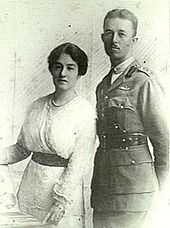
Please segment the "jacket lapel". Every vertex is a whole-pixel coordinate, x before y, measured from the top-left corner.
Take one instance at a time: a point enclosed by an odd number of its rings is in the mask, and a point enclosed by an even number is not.
[[[136,60],[134,60],[122,73],[110,86],[109,88],[108,86],[108,92],[110,92],[112,90],[116,88],[123,83],[126,79],[125,77],[128,72],[132,66],[136,66],[137,64]],[[111,76],[108,78],[111,78],[112,74],[112,72],[110,72],[108,76]]]

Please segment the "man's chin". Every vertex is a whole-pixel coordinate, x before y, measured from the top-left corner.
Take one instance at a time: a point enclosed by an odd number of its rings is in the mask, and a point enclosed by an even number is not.
[[[109,55],[111,60],[121,60],[119,61],[123,60],[123,58],[120,54],[111,52]]]
[[[121,59],[120,51],[118,50],[105,50],[107,55],[112,58]]]

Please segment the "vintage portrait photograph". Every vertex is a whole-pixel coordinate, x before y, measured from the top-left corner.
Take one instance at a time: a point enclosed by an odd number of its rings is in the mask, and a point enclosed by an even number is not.
[[[61,0],[0,0],[0,7],[0,123],[0,228],[170,228],[170,176],[169,172],[170,124],[170,0]]]

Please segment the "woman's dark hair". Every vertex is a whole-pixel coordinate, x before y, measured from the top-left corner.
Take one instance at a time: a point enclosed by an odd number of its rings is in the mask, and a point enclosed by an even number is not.
[[[133,28],[134,31],[133,36],[136,36],[137,32],[138,22],[137,17],[130,11],[126,9],[114,9],[110,11],[106,14],[106,15],[104,19],[104,26],[106,21],[106,20],[112,18],[119,18],[126,19],[132,22]]]
[[[52,50],[48,57],[48,67],[51,74],[52,72],[52,68],[53,64],[55,64],[58,59],[59,59],[60,55],[64,53],[70,55],[73,60],[77,63],[78,67],[78,74],[81,75],[85,75],[87,71],[88,63],[88,58],[85,52],[80,48],[76,45],[72,43],[66,42],[68,43],[64,43],[58,46]]]

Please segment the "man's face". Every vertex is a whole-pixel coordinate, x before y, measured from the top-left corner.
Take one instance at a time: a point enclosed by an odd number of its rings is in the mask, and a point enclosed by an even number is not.
[[[104,28],[104,32],[102,35],[102,40],[103,40],[106,53],[110,56],[112,62],[117,61],[115,62],[120,62],[120,63],[125,60],[129,57],[131,56],[132,52],[133,43],[137,40],[136,39],[133,35],[134,33],[133,26],[132,22],[126,19],[118,18],[109,18],[105,20]]]

